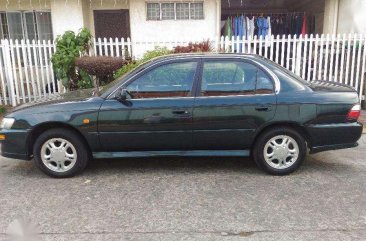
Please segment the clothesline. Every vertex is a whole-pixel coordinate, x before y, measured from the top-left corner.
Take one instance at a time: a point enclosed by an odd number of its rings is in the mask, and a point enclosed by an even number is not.
[[[281,14],[276,13],[268,14],[261,13],[258,15],[244,13],[236,15],[230,15],[225,22],[223,22],[224,29],[223,34],[230,37],[233,36],[243,36],[246,38],[253,37],[256,35],[263,38],[267,36],[272,34],[277,35],[290,34],[303,35],[308,34],[315,33],[315,17],[313,16],[308,17],[305,12],[287,12],[289,13]]]
[[[278,15],[295,14],[306,14],[306,12],[261,12],[263,11],[259,12],[247,11],[243,10],[245,11],[236,12],[238,13],[222,14],[225,16],[230,16],[246,14],[250,14],[257,15],[261,14],[266,15]]]

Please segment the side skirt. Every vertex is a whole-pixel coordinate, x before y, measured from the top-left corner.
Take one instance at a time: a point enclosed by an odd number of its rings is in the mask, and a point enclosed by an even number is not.
[[[250,150],[218,150],[220,151],[212,150],[195,150],[191,151],[142,151],[120,152],[93,152],[93,157],[97,159],[121,158],[132,157],[145,157],[166,156],[180,156],[199,157],[222,156],[242,157],[246,157],[250,156]]]

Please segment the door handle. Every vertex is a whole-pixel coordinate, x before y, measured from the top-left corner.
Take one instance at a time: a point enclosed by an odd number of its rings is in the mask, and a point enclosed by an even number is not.
[[[257,111],[261,111],[265,112],[266,111],[270,111],[271,110],[271,106],[266,106],[262,105],[264,106],[259,106],[255,107],[256,112]]]
[[[187,110],[173,110],[172,113],[178,115],[189,114],[189,111]]]

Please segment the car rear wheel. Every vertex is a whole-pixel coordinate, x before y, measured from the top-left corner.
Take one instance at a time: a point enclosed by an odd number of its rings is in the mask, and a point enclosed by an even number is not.
[[[260,136],[257,141],[254,148],[253,152],[253,156],[255,161],[259,167],[268,173],[274,175],[286,175],[291,173],[298,169],[303,162],[305,158],[306,154],[306,144],[304,139],[298,132],[293,129],[285,127],[277,127],[267,131]]]
[[[34,160],[39,169],[49,176],[61,178],[74,176],[84,170],[87,164],[90,155],[86,146],[79,136],[73,131],[65,129],[51,129],[41,134],[37,139],[34,145],[33,154],[34,152]]]

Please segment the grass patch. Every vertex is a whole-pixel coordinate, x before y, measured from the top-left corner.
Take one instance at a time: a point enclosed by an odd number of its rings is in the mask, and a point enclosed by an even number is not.
[[[0,115],[4,115],[6,113],[6,109],[5,106],[0,106]]]

